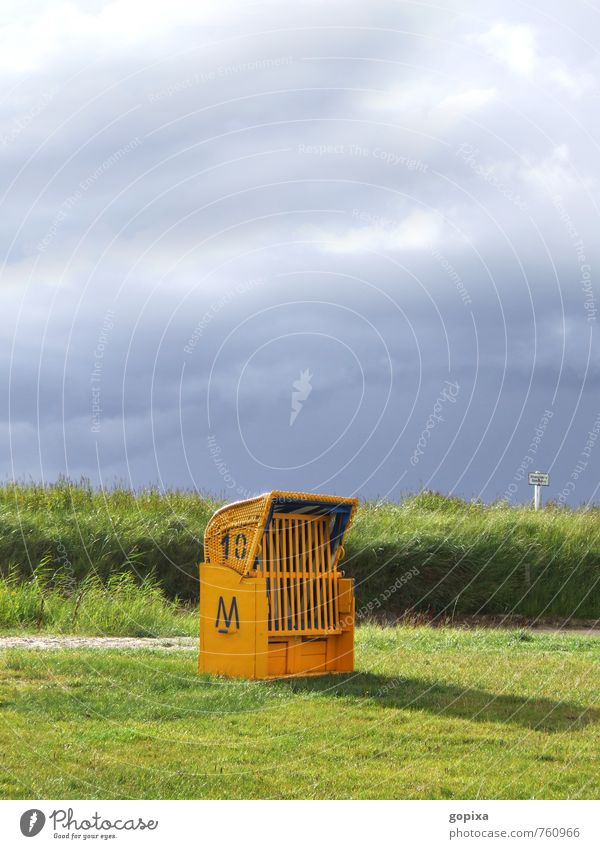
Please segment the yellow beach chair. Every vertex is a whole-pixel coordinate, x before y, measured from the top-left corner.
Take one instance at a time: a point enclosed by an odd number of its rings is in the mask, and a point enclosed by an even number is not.
[[[227,505],[216,512],[208,524],[205,535],[205,561],[200,566],[200,644],[199,671],[252,679],[352,671],[354,666],[354,580],[344,577],[338,566],[343,556],[343,539],[356,513],[357,499],[306,493],[275,491],[257,497]]]

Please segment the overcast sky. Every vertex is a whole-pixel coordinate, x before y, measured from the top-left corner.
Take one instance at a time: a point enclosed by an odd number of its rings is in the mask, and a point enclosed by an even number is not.
[[[543,495],[571,505],[599,499],[600,407],[597,331],[599,239],[600,12],[587,2],[450,2],[438,6],[407,2],[319,2],[148,3],[86,2],[0,4],[0,94],[2,369],[1,470],[4,478],[55,481],[60,474],[100,483],[195,488],[237,498],[275,487],[395,498],[427,487],[470,497],[530,499],[526,471],[550,471],[551,485]]]

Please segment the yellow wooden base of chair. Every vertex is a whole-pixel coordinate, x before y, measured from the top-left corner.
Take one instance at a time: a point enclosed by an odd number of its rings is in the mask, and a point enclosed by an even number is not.
[[[266,578],[243,578],[226,567],[203,563],[200,568],[201,589],[200,602],[200,643],[199,672],[252,679],[260,679],[323,674],[352,671],[354,667],[354,600],[352,579],[340,578],[338,591],[340,623],[336,633],[313,636],[296,636],[292,633],[280,636],[269,631]]]

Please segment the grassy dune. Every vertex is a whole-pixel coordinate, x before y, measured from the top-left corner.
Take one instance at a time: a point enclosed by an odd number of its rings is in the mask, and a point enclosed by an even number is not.
[[[379,595],[394,581],[392,576],[412,570],[418,573],[387,601],[386,610],[391,613],[426,610],[439,614],[520,614],[533,617],[544,616],[596,618],[600,616],[600,509],[574,511],[550,507],[538,512],[528,507],[510,507],[503,503],[488,506],[478,502],[470,503],[432,493],[424,493],[399,504],[364,505],[349,536],[346,570],[357,577],[359,599]]]
[[[104,581],[90,573],[75,585],[65,583],[63,575],[53,575],[42,566],[32,578],[24,579],[14,572],[0,580],[0,634],[28,633],[32,632],[98,636],[166,637],[171,636],[195,636],[198,632],[198,616],[197,605],[179,603],[178,599],[167,599],[158,583],[150,576],[138,581],[131,572],[114,573]]]
[[[357,579],[357,604],[361,615],[421,612],[446,615],[482,613],[591,618],[600,616],[600,511],[547,508],[537,513],[529,508],[473,503],[425,492],[398,503],[363,503],[347,539],[344,571]],[[101,585],[113,576],[115,592],[124,571],[150,588],[149,575],[158,581],[169,599],[197,600],[197,564],[202,557],[202,537],[207,521],[220,504],[211,498],[184,492],[130,491],[122,489],[100,492],[64,481],[56,486],[8,485],[0,488],[0,575],[12,583],[19,577],[33,585],[33,592],[56,585],[72,606],[77,601],[79,585],[89,575],[101,583],[88,585],[87,600],[101,597]],[[74,621],[86,620],[81,610]]]
[[[574,635],[526,634],[514,631],[362,626],[357,633],[357,674],[265,682],[234,681],[196,674],[196,652],[76,650],[49,651],[11,650],[0,653],[0,798],[8,798],[597,798],[599,790],[597,747],[600,712],[597,683],[600,643],[597,638]]]

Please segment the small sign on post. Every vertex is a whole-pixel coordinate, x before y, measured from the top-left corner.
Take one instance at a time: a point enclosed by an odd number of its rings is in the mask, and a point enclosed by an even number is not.
[[[536,511],[541,508],[541,486],[549,486],[549,474],[536,471],[537,472],[530,472],[528,476],[528,484],[534,486],[534,507]]]

